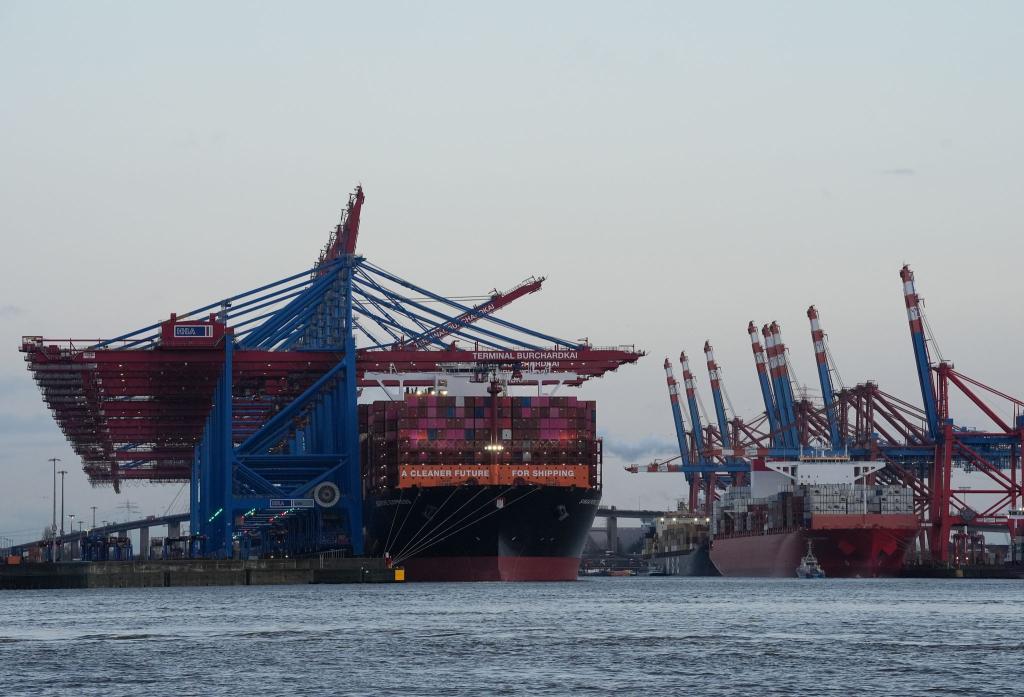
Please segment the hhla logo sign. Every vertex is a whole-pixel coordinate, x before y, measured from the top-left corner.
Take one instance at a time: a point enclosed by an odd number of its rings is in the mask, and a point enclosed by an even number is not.
[[[207,338],[212,337],[212,325],[200,324],[198,325],[175,325],[173,335],[177,338]]]

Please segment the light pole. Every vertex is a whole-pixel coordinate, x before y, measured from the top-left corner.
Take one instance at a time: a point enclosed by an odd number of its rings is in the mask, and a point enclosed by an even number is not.
[[[58,458],[50,458],[49,460],[53,466],[53,504],[51,524],[51,562],[56,561],[56,486],[57,464],[62,459]]]
[[[63,537],[64,531],[64,479],[67,472],[66,470],[61,470],[58,472],[61,476],[61,516],[60,533]]]
[[[69,525],[69,534],[74,535],[74,520],[77,515],[73,514],[67,514],[70,520]],[[69,550],[70,561],[74,561],[75,557],[74,543],[72,543]]]
[[[62,559],[64,551],[63,547],[64,541],[63,542],[64,530],[64,479],[67,472],[66,470],[60,470],[58,472],[61,476],[61,504],[60,509],[61,513],[60,524],[60,556]]]

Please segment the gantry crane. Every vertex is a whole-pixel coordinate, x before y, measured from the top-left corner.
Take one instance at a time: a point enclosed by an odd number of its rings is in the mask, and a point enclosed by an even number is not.
[[[357,554],[362,552],[362,495],[357,400],[359,388],[406,384],[404,375],[440,374],[468,378],[484,371],[515,375],[516,385],[579,384],[639,359],[644,353],[628,346],[596,348],[585,341],[570,341],[500,319],[493,312],[540,287],[543,278],[532,278],[485,304],[472,307],[405,280],[355,253],[364,194],[361,186],[353,194],[314,267],[107,340],[52,340],[37,336],[23,336],[21,348],[46,402],[94,484],[110,483],[117,490],[124,481],[190,482],[190,530],[204,539],[207,556],[230,556],[239,532],[271,524],[293,552],[336,547],[342,540]]]
[[[795,398],[786,351],[778,321],[763,326],[764,356],[753,322],[746,326],[755,358],[765,413],[750,424],[767,423],[767,431],[759,431],[736,418],[730,435],[721,399],[715,398],[719,431],[727,436],[721,443],[701,442],[699,415],[692,400],[693,439],[697,444],[688,464],[666,470],[699,473],[704,465],[712,465],[718,473],[746,471],[760,459],[793,459],[823,438],[825,451],[854,458],[884,461],[886,467],[875,474],[881,483],[908,485],[914,492],[916,509],[923,521],[922,549],[939,563],[949,560],[951,532],[960,527],[1007,530],[1020,545],[1020,507],[1024,494],[1024,473],[1020,470],[1024,448],[1024,401],[982,383],[954,369],[953,364],[941,358],[936,363],[931,356],[928,326],[911,269],[905,265],[900,272],[921,398],[921,407],[882,391],[873,381],[837,390],[832,380],[834,370],[816,307],[807,310],[823,399],[820,405]],[[989,421],[987,428],[972,428],[954,421],[951,414],[951,394],[955,389]],[[955,485],[951,474],[956,467],[986,475],[991,488],[981,489]],[[709,350],[708,365],[714,395],[720,387],[721,372]],[[667,471],[632,465],[630,471]],[[684,356],[684,379],[690,384]]]

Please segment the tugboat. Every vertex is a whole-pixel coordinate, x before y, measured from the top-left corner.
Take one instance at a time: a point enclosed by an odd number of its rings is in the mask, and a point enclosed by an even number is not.
[[[800,565],[796,568],[796,576],[803,579],[812,578],[816,579],[825,578],[825,574],[813,553],[812,548],[812,543],[808,539],[807,548],[807,554],[802,557]]]
[[[652,560],[650,560],[642,575],[651,576],[666,576],[668,575],[663,567]]]

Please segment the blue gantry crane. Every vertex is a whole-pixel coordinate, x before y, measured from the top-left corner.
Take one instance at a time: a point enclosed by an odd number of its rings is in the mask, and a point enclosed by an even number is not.
[[[361,186],[354,193],[313,268],[104,341],[49,340],[38,336],[23,337],[21,348],[55,418],[78,455],[91,482],[119,486],[124,481],[190,482],[190,532],[201,540],[204,556],[229,557],[239,552],[290,554],[329,549],[363,552],[363,497],[359,445],[359,389],[381,386],[401,374],[437,373],[474,375],[480,371],[505,371],[518,376],[527,364],[561,376],[561,384],[576,385],[638,359],[643,353],[632,347],[595,348],[585,341],[568,341],[500,319],[492,313],[513,300],[539,289],[543,278],[531,278],[505,294],[495,292],[482,304],[468,305],[403,279],[355,253],[364,196]],[[519,380],[522,385],[539,384],[541,378]]]

